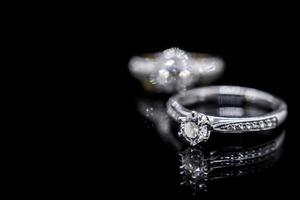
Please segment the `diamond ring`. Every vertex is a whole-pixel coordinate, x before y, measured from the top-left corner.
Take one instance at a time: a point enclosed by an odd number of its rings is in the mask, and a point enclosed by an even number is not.
[[[208,55],[209,54],[192,53],[186,52],[178,48],[171,48],[162,52],[140,56],[136,56],[130,59],[129,64],[129,69],[132,75],[143,83],[144,88],[151,91],[171,93],[171,92],[183,90],[198,83],[203,84],[209,83],[220,76],[224,69],[224,63],[222,59]]]
[[[258,137],[228,137],[221,135],[212,142],[204,146],[189,147],[187,148],[176,138],[172,132],[171,128],[172,124],[166,112],[163,101],[152,101],[144,99],[140,99],[137,106],[139,111],[145,117],[151,121],[157,130],[160,137],[165,143],[179,154],[179,168],[181,180],[180,184],[186,186],[194,195],[207,190],[211,186],[210,184],[220,179],[237,177],[242,176],[246,176],[272,167],[280,158],[286,131],[279,128],[270,132],[273,134],[261,135]]]
[[[255,89],[235,86],[210,86],[182,92],[170,98],[167,103],[167,112],[172,118],[180,122],[180,129],[178,134],[193,146],[201,142],[209,139],[211,132],[234,133],[255,132],[269,130],[273,129],[283,123],[287,115],[287,106],[284,101],[270,94]],[[191,107],[197,104],[204,105],[205,103],[210,104],[205,107],[210,107],[214,104],[218,105],[217,111],[204,114],[203,112],[192,111],[186,107]],[[256,108],[257,111],[248,112],[246,108],[251,106]]]

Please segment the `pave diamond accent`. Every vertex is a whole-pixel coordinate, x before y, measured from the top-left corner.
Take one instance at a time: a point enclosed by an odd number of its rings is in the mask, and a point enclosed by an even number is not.
[[[244,132],[251,131],[258,131],[271,129],[276,127],[278,122],[277,123],[277,119],[274,117],[275,118],[270,118],[265,120],[261,120],[245,122],[236,123],[224,124],[216,127],[214,128],[223,131],[228,131],[237,132],[246,131]]]
[[[178,134],[181,136],[193,146],[203,141],[205,141],[209,138],[210,134],[211,127],[208,118],[204,115],[200,113],[193,111],[192,113],[185,117],[180,119],[181,121],[180,130]]]

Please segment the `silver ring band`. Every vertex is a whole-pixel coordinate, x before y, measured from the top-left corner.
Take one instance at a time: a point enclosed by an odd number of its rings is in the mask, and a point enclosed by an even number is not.
[[[258,131],[262,131],[276,128],[278,126],[284,121],[287,115],[287,106],[284,101],[270,94],[255,89],[235,86],[210,86],[186,91],[171,97],[167,103],[167,110],[169,115],[176,120],[181,122],[181,129],[178,135],[182,135],[193,145],[209,138],[210,131],[213,131],[227,133],[237,133]],[[259,106],[263,106],[269,109],[269,112],[258,116],[242,117],[230,117],[206,115],[205,114],[190,110],[185,107],[195,103],[204,102],[211,100],[214,99],[220,103],[232,103],[238,105],[252,104]]]

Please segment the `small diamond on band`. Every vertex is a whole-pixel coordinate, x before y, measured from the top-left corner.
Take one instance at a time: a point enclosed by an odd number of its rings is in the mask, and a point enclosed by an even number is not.
[[[265,130],[276,127],[277,126],[277,122],[276,118],[270,118],[270,119],[254,121],[237,123],[229,124],[224,124],[219,127],[215,127],[218,128],[219,128],[224,131],[245,131],[250,131]]]

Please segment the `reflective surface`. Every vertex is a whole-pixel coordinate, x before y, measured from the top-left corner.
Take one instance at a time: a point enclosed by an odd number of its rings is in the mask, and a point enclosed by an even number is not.
[[[205,152],[205,149],[200,148],[190,147],[179,153],[181,165],[180,166],[180,173],[182,176],[182,183],[180,184],[187,186],[193,194],[196,194],[208,190],[208,184],[212,181],[225,178],[230,178],[240,176],[244,176],[267,169],[276,163],[280,157],[282,150],[282,144],[285,134],[284,130],[279,136],[265,143],[254,145],[250,147],[246,147],[234,146],[218,152],[214,151]]]
[[[41,90],[36,90],[37,98],[32,98],[30,91],[36,87],[27,87],[16,100],[23,106],[30,109],[30,105],[22,104],[22,99],[28,100],[36,104],[40,103],[39,111],[49,108],[55,114],[45,119],[38,113],[32,112],[42,121],[41,128],[36,129],[35,119],[29,123],[38,133],[33,136],[23,131],[28,127],[17,124],[11,127],[22,126],[21,139],[26,138],[47,149],[46,154],[28,143],[21,142],[33,151],[41,154],[32,158],[36,163],[31,162],[31,155],[21,149],[16,154],[24,154],[24,161],[17,162],[15,171],[7,175],[22,173],[29,177],[20,181],[11,177],[10,181],[23,186],[29,186],[31,193],[37,194],[40,190],[29,183],[34,182],[46,191],[42,195],[52,194],[56,191],[65,195],[54,194],[55,198],[63,196],[67,198],[73,195],[78,198],[78,193],[82,194],[83,199],[102,198],[115,199],[199,199],[231,199],[290,199],[299,195],[300,166],[298,160],[300,151],[299,108],[299,56],[298,49],[299,43],[298,12],[293,12],[298,6],[291,9],[281,3],[277,8],[272,6],[244,6],[232,13],[223,6],[216,10],[212,7],[206,7],[199,0],[199,5],[192,5],[188,8],[196,8],[194,13],[182,6],[185,2],[179,4],[179,9],[175,10],[168,6],[161,15],[156,15],[156,9],[145,11],[149,4],[140,9],[125,9],[122,5],[123,14],[112,8],[109,16],[104,12],[89,12],[86,20],[81,10],[69,9],[79,13],[78,17],[66,14],[67,20],[58,19],[61,23],[56,31],[50,27],[36,32],[31,37],[41,37],[36,48],[42,56],[31,55],[28,59],[33,58],[34,65],[39,65],[36,70],[31,70],[41,81],[28,80],[33,86],[41,84]],[[285,123],[286,133],[280,158],[268,169],[242,176],[226,178],[210,181],[206,191],[195,197],[181,185],[182,179],[179,168],[181,161],[178,153],[187,147],[175,134],[171,135],[177,142],[175,146],[164,142],[157,129],[169,128],[163,125],[159,128],[137,110],[137,99],[144,95],[140,82],[130,76],[127,63],[133,55],[141,55],[148,52],[155,52],[175,46],[191,52],[203,52],[222,57],[227,65],[224,75],[212,84],[221,85],[236,85],[257,88],[280,97],[288,103],[289,115]],[[252,143],[250,138],[227,138],[218,139],[212,135],[210,150],[214,151],[218,145],[226,142],[229,146],[233,146],[244,140]],[[37,172],[37,180],[31,179],[31,172],[22,167],[30,163],[30,169]],[[223,110],[224,115],[237,114],[245,114],[238,110]],[[21,44],[22,48],[11,45],[14,50],[27,52],[28,45]],[[145,95],[152,102],[159,98],[166,102],[166,97],[150,97]],[[18,88],[24,88],[23,84],[18,84],[17,90],[10,90],[18,94]],[[13,187],[15,193],[23,195],[17,188]],[[46,49],[50,48],[49,53],[42,50],[43,45]],[[105,15],[98,20],[98,13]],[[44,37],[44,32],[49,33],[49,37]],[[160,3],[154,4],[156,8],[160,7]],[[21,67],[23,72],[29,67]],[[12,145],[7,151],[14,150]],[[49,98],[49,104],[43,102]],[[16,85],[11,80],[8,84]],[[10,112],[18,117],[18,113]],[[158,122],[163,120],[155,117]],[[27,61],[16,57],[12,61],[17,59]],[[44,74],[40,69],[46,69]],[[46,81],[46,87],[41,83]],[[22,112],[26,117],[28,112]],[[50,125],[44,126],[45,121]],[[168,15],[167,10],[173,12]],[[290,11],[283,14],[283,10]],[[50,140],[49,145],[44,143]]]
[[[163,101],[155,100],[157,101],[141,99],[137,103],[137,108],[140,113],[153,124],[162,141],[174,149],[178,156],[178,172],[180,175],[180,183],[176,183],[181,185],[193,195],[198,195],[208,191],[209,187],[213,181],[219,181],[226,178],[232,178],[254,174],[267,170],[274,165],[280,159],[286,131],[281,128],[266,133],[262,132],[255,134],[248,135],[244,134],[231,136],[229,139],[225,139],[230,135],[223,134],[210,143],[204,146],[198,145],[195,147],[188,147],[181,142],[172,128],[172,121],[166,112],[166,108]]]
[[[116,86],[112,90],[109,85],[107,93],[102,91],[106,84],[100,86],[100,99],[106,98],[109,104],[99,103],[100,111],[95,112],[102,117],[99,123],[99,132],[91,132],[99,137],[94,141],[95,145],[90,152],[95,152],[96,156],[89,157],[94,162],[99,161],[101,166],[106,166],[106,170],[97,170],[98,176],[91,175],[92,178],[102,183],[103,177],[108,176],[108,182],[103,182],[111,189],[110,194],[121,194],[129,198],[143,198],[147,197],[173,199],[237,199],[246,198],[255,199],[259,197],[272,199],[281,194],[289,196],[298,193],[297,185],[292,182],[299,180],[298,170],[299,166],[297,160],[299,152],[299,125],[297,111],[299,99],[293,91],[293,84],[296,79],[292,78],[287,82],[281,78],[289,76],[284,64],[274,60],[274,54],[265,56],[265,51],[246,51],[247,54],[237,51],[232,52],[227,50],[218,54],[223,56],[228,66],[223,77],[215,85],[238,85],[257,88],[280,97],[286,101],[289,107],[289,115],[285,124],[286,132],[281,155],[271,166],[253,173],[249,173],[245,176],[236,176],[206,181],[207,192],[201,192],[195,196],[190,188],[182,185],[183,177],[180,173],[181,158],[178,154],[188,147],[176,134],[178,130],[171,124],[163,123],[169,119],[164,118],[163,112],[158,111],[159,115],[148,114],[154,120],[149,119],[136,108],[140,105],[139,99],[143,99],[152,106],[146,106],[149,111],[153,110],[157,111],[152,103],[161,102],[162,108],[169,97],[164,95],[150,95],[144,92],[140,82],[131,77],[128,71],[128,61],[132,55],[139,55],[145,52],[155,52],[162,47],[152,49],[145,47],[130,51],[117,62],[123,64],[113,66],[111,74],[116,75],[111,77],[110,82]],[[241,138],[223,137],[212,134],[209,143],[199,150],[204,151],[205,158],[212,151],[222,152],[218,147],[225,144],[230,147],[235,145],[246,146],[242,143],[250,143],[246,148],[269,141],[263,138],[256,141],[251,137]],[[251,108],[246,110],[225,108],[211,112],[228,116],[235,115],[251,115],[263,112],[263,110],[256,111]],[[159,130],[167,135],[170,139],[175,141],[175,146],[159,134]],[[206,52],[194,47],[193,51]],[[103,110],[107,108],[109,114],[103,114]],[[116,73],[114,69],[120,69],[121,73]],[[210,174],[214,175],[218,172],[214,170]],[[211,110],[206,106],[203,111]],[[174,134],[167,134],[169,129]],[[99,183],[96,187],[102,188]]]

